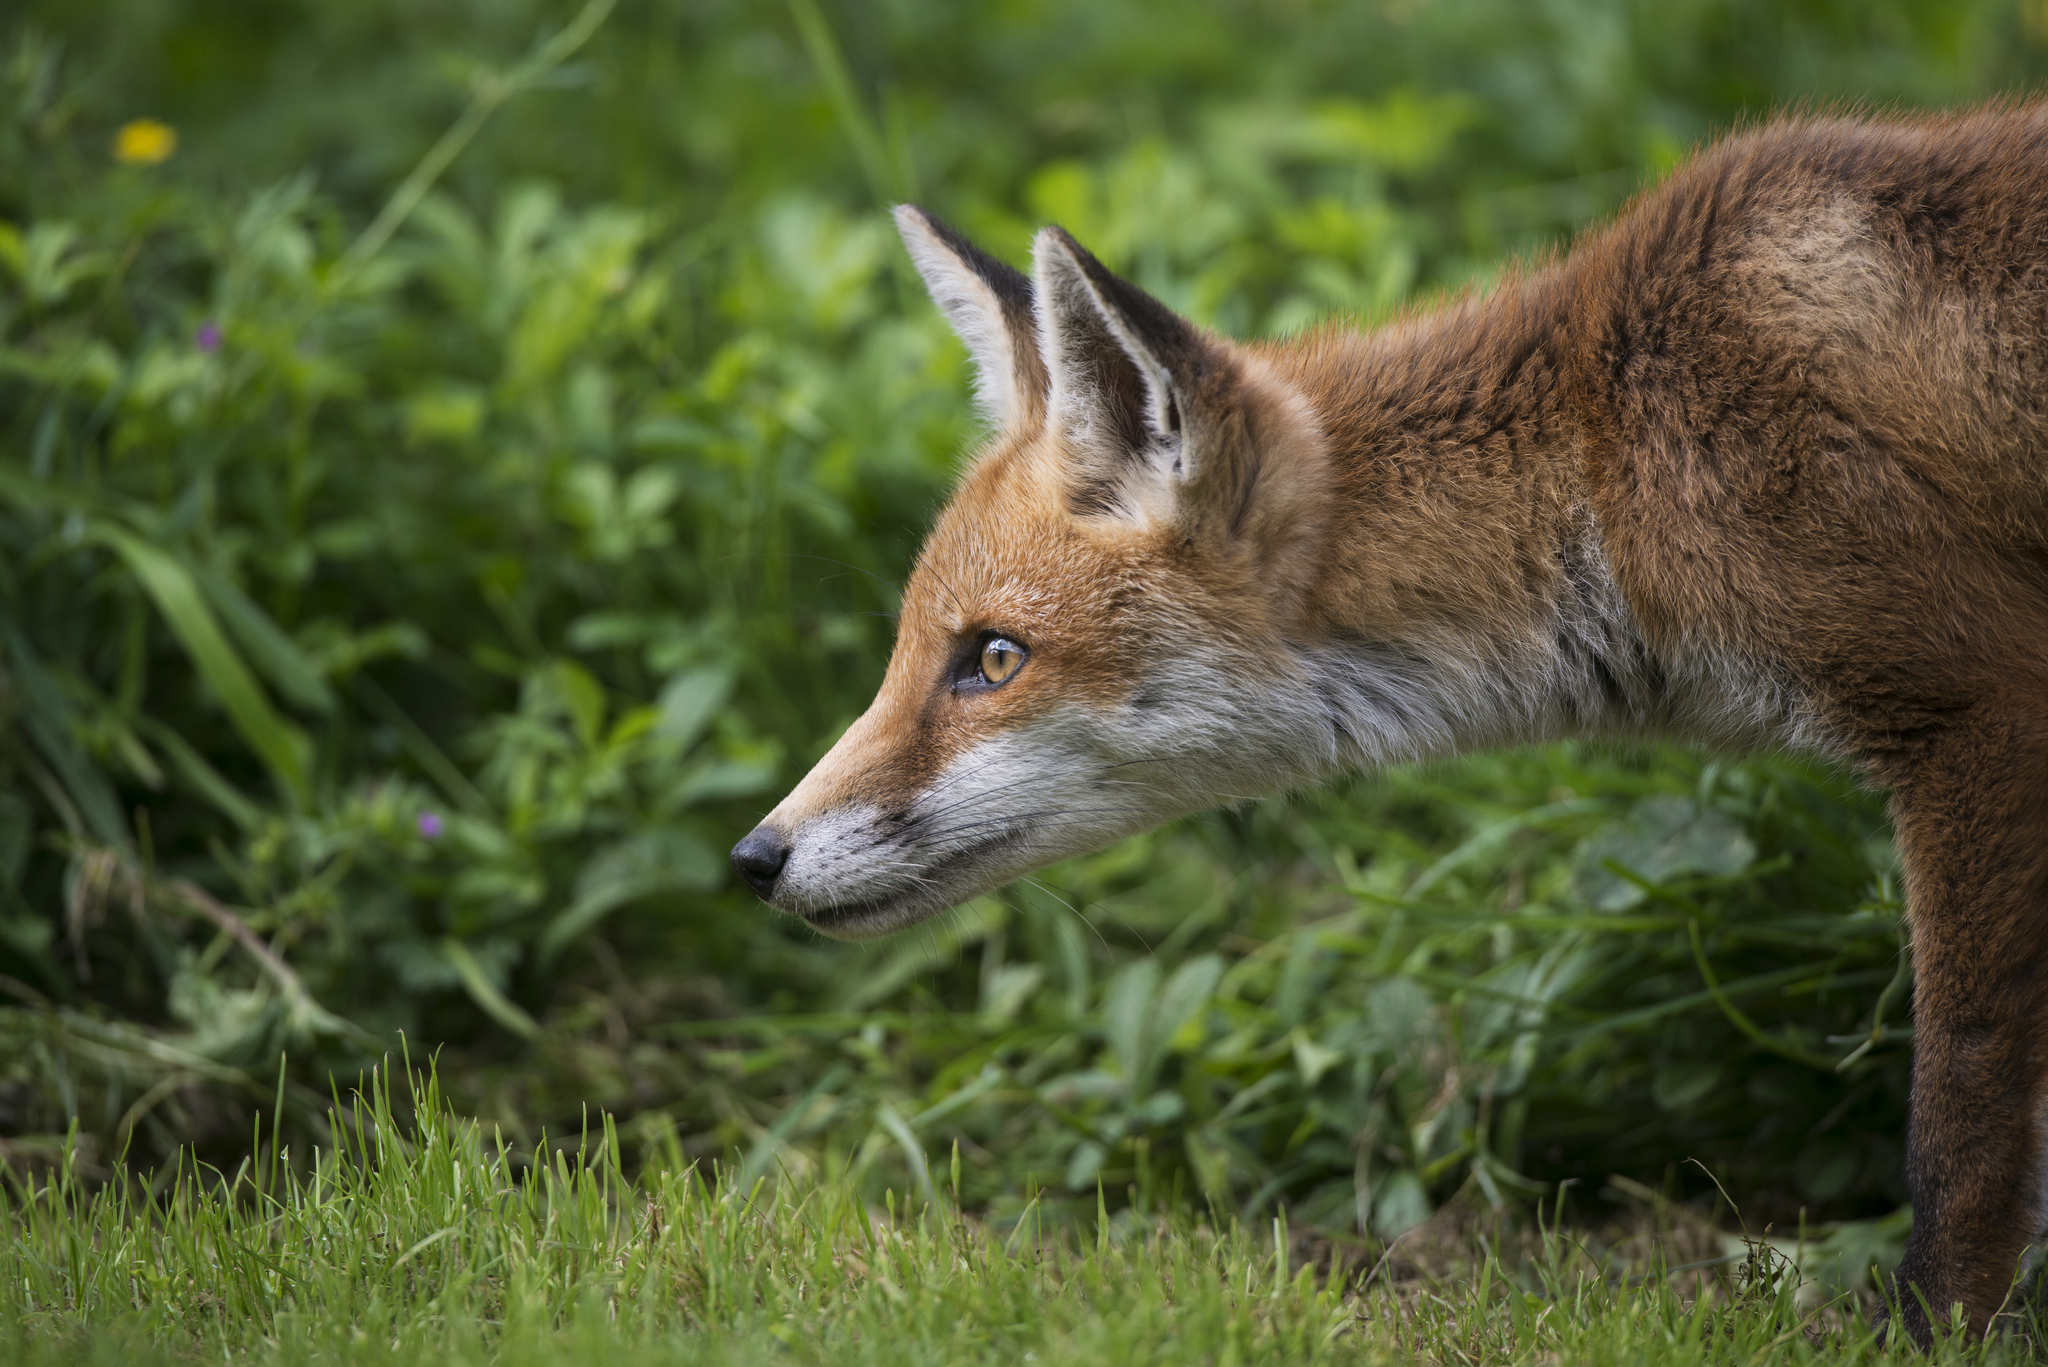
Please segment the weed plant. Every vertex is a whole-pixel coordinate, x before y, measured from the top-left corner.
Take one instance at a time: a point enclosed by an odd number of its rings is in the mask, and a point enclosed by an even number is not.
[[[89,1219],[123,1240],[151,1232],[121,1172],[163,1170],[182,1145],[236,1173],[261,1112],[301,1161],[249,1207],[274,1232],[272,1198],[341,1217],[311,1156],[332,1091],[399,1042],[437,1048],[452,1092],[522,1146],[604,1107],[622,1117],[605,1160],[658,1175],[716,1159],[770,1210],[700,1193],[689,1218],[768,1240],[825,1202],[819,1258],[886,1189],[936,1212],[949,1191],[929,1155],[961,1153],[958,1199],[991,1219],[1091,1228],[1100,1211],[1215,1212],[1216,1231],[1271,1217],[1355,1238],[1394,1239],[1457,1195],[1503,1211],[1566,1179],[1710,1193],[1697,1158],[1762,1219],[1874,1219],[1857,1259],[1895,1245],[1910,983],[1880,800],[1799,761],[1560,747],[1408,771],[1188,822],[1050,871],[883,946],[837,947],[768,917],[727,884],[722,852],[866,703],[886,657],[897,582],[974,429],[964,357],[900,257],[881,207],[918,196],[1014,260],[1048,219],[1202,322],[1254,337],[1334,316],[1367,325],[1553,246],[1738,117],[1802,98],[1953,102],[2024,85],[2044,68],[2037,6],[1921,0],[1577,0],[1280,7],[1031,0],[985,12],[925,1],[773,7],[655,0],[453,5],[23,0],[0,17],[0,998],[0,1157],[17,1181],[113,1182],[103,1203],[23,1206],[25,1277]],[[490,1251],[475,1277],[549,1276],[550,1332],[577,1333],[590,1265]],[[162,1231],[244,1228],[187,1170]],[[1289,1277],[1270,1285],[1306,1344],[1348,1311]],[[514,1189],[539,1221],[557,1189],[611,1202],[600,1179],[549,1166]],[[413,1253],[375,1313],[396,1316],[455,1235]],[[303,1303],[259,1260],[243,1264],[250,1306]],[[1235,1279],[1259,1256],[1220,1232],[1208,1246]],[[488,1298],[431,1323],[458,1347]],[[37,1307],[113,1304],[80,1282]],[[148,1306],[200,1307],[199,1281]]]

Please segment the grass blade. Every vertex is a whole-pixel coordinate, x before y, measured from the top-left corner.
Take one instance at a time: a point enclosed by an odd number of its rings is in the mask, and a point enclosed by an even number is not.
[[[279,715],[222,630],[195,576],[174,555],[112,524],[100,522],[94,533],[124,560],[157,607],[194,664],[222,702],[236,728],[268,766],[288,795],[301,806],[311,800],[311,741],[302,730]]]

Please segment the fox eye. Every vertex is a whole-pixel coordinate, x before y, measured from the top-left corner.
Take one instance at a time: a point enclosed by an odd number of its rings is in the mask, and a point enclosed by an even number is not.
[[[1024,662],[1027,653],[1022,645],[1003,637],[993,637],[982,645],[979,663],[981,677],[990,685],[1002,684],[1015,674]]]

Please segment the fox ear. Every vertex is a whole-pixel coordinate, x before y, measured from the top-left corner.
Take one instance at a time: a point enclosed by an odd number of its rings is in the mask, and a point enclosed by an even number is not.
[[[906,204],[895,207],[894,217],[910,257],[934,299],[968,349],[977,367],[977,402],[998,430],[1035,419],[1042,412],[1046,381],[1037,343],[1032,283],[1024,274],[981,251],[954,229],[922,208]]]
[[[1157,299],[1113,274],[1062,229],[1050,226],[1039,233],[1034,248],[1038,328],[1050,383],[1048,413],[1077,461],[1068,496],[1076,513],[1175,517],[1185,489],[1229,481],[1243,426],[1236,404],[1236,367],[1225,349]]]

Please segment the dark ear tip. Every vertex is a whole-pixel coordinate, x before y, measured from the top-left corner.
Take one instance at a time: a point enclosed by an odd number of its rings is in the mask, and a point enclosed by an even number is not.
[[[1072,235],[1059,225],[1051,224],[1041,229],[1034,244],[1034,258],[1059,273],[1076,273],[1083,279],[1091,278],[1102,269],[1092,256]]]
[[[1044,232],[1061,252],[1090,280],[1100,287],[1107,281],[1115,278],[1108,268],[1064,228],[1056,224],[1047,226]]]
[[[1085,248],[1060,224],[1048,224],[1042,231],[1043,235],[1077,259],[1088,255]]]

